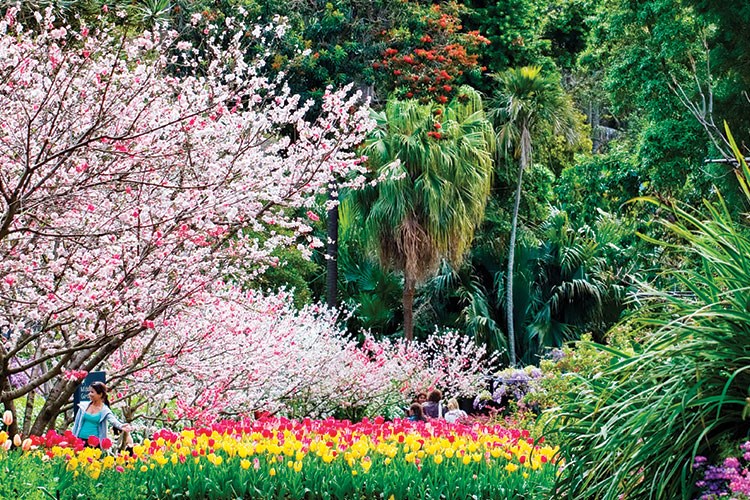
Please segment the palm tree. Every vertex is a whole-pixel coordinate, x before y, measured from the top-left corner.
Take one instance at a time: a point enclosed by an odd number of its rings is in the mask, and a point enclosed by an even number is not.
[[[564,211],[554,211],[540,229],[544,241],[536,248],[526,266],[534,277],[533,307],[531,311],[532,320],[527,327],[526,336],[528,351],[524,353],[526,362],[532,362],[543,354],[543,349],[547,347],[561,347],[564,342],[576,340],[582,331],[600,335],[616,322],[624,307],[624,302],[627,291],[626,276],[618,275],[610,252],[624,253],[618,246],[624,232],[616,219],[604,212],[600,213],[593,225],[573,225]]]
[[[508,268],[506,279],[506,300],[509,359],[512,366],[516,364],[514,318],[513,315],[513,278],[516,236],[524,170],[532,161],[532,140],[544,131],[550,131],[556,135],[562,135],[572,143],[576,140],[575,114],[571,98],[564,91],[556,77],[542,76],[540,67],[523,67],[516,69],[510,69],[496,77],[499,86],[492,100],[493,114],[496,120],[497,138],[503,152],[508,157],[510,153],[519,161],[519,165],[509,245]]]
[[[364,220],[362,208],[368,206],[366,195],[377,193],[373,188],[368,194],[361,190],[348,190],[342,197],[341,203],[337,206],[338,212],[340,245],[337,259],[340,267],[340,286],[344,307],[352,312],[347,323],[350,331],[367,330],[379,336],[388,335],[397,331],[401,322],[399,308],[402,292],[401,277],[396,273],[383,269],[377,259],[366,251],[366,243],[363,232]]]
[[[366,214],[365,229],[369,241],[377,248],[379,258],[384,267],[402,271],[404,278],[402,301],[404,310],[404,335],[408,341],[413,339],[413,305],[416,285],[434,272],[442,259],[457,265],[462,260],[472,241],[475,229],[482,220],[490,190],[495,148],[495,133],[484,112],[479,94],[470,87],[460,89],[458,97],[446,106],[420,103],[414,100],[388,102],[384,111],[374,115],[379,125],[365,146],[365,153],[381,178],[374,198]]]

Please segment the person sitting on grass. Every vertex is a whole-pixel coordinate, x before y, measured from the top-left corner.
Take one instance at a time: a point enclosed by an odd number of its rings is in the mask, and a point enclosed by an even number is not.
[[[87,442],[88,446],[96,447],[101,445],[107,437],[107,426],[109,422],[115,429],[130,433],[133,428],[128,424],[123,424],[117,419],[109,407],[109,402],[106,385],[98,381],[92,383],[89,389],[89,402],[81,402],[73,426],[72,433],[77,437]]]

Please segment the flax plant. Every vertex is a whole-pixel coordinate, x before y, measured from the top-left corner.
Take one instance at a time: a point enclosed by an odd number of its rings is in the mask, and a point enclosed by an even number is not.
[[[642,296],[643,304],[635,320],[635,327],[643,330],[646,340],[633,354],[603,346],[597,347],[614,355],[614,361],[597,377],[584,380],[569,394],[553,424],[561,439],[567,464],[556,485],[555,496],[559,498],[638,499],[676,499],[693,497],[695,479],[691,465],[695,455],[718,456],[718,444],[746,438],[750,429],[746,418],[750,404],[750,255],[750,235],[746,220],[733,220],[728,207],[720,195],[715,201],[704,201],[703,210],[675,204],[665,205],[654,199],[644,199],[667,209],[671,217],[658,221],[671,236],[670,241],[652,241],[672,250],[686,252],[701,265],[694,268],[665,270],[682,288],[681,293],[647,290]],[[750,201],[750,170],[732,139],[738,167],[736,171],[740,186]]]

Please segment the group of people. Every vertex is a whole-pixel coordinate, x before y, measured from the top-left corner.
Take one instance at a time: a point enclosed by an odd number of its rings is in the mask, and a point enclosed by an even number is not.
[[[408,410],[408,419],[412,421],[428,421],[432,419],[443,419],[448,422],[453,423],[467,416],[466,412],[460,409],[456,398],[451,398],[443,407],[441,391],[436,389],[429,392],[429,394],[423,393],[419,393],[411,405]]]

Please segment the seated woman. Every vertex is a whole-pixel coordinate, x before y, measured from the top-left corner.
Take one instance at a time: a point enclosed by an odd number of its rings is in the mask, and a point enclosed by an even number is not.
[[[409,414],[408,421],[428,421],[424,414],[422,407],[419,403],[413,403],[409,409]]]
[[[443,418],[443,409],[441,401],[442,397],[442,392],[436,389],[430,392],[428,396],[428,400],[422,405],[424,413],[427,417],[435,419],[439,418]]]
[[[92,436],[96,436],[100,445],[107,437],[107,425],[110,424],[116,429],[126,432],[130,432],[133,428],[128,424],[122,424],[114,415],[109,406],[109,402],[106,384],[97,381],[91,384],[89,391],[89,396],[90,402],[81,402],[73,426],[72,433],[77,437],[86,441]]]
[[[448,401],[447,406],[448,411],[446,412],[444,417],[447,422],[453,423],[459,420],[467,417],[467,413],[459,408],[458,402],[456,398],[453,398]]]

